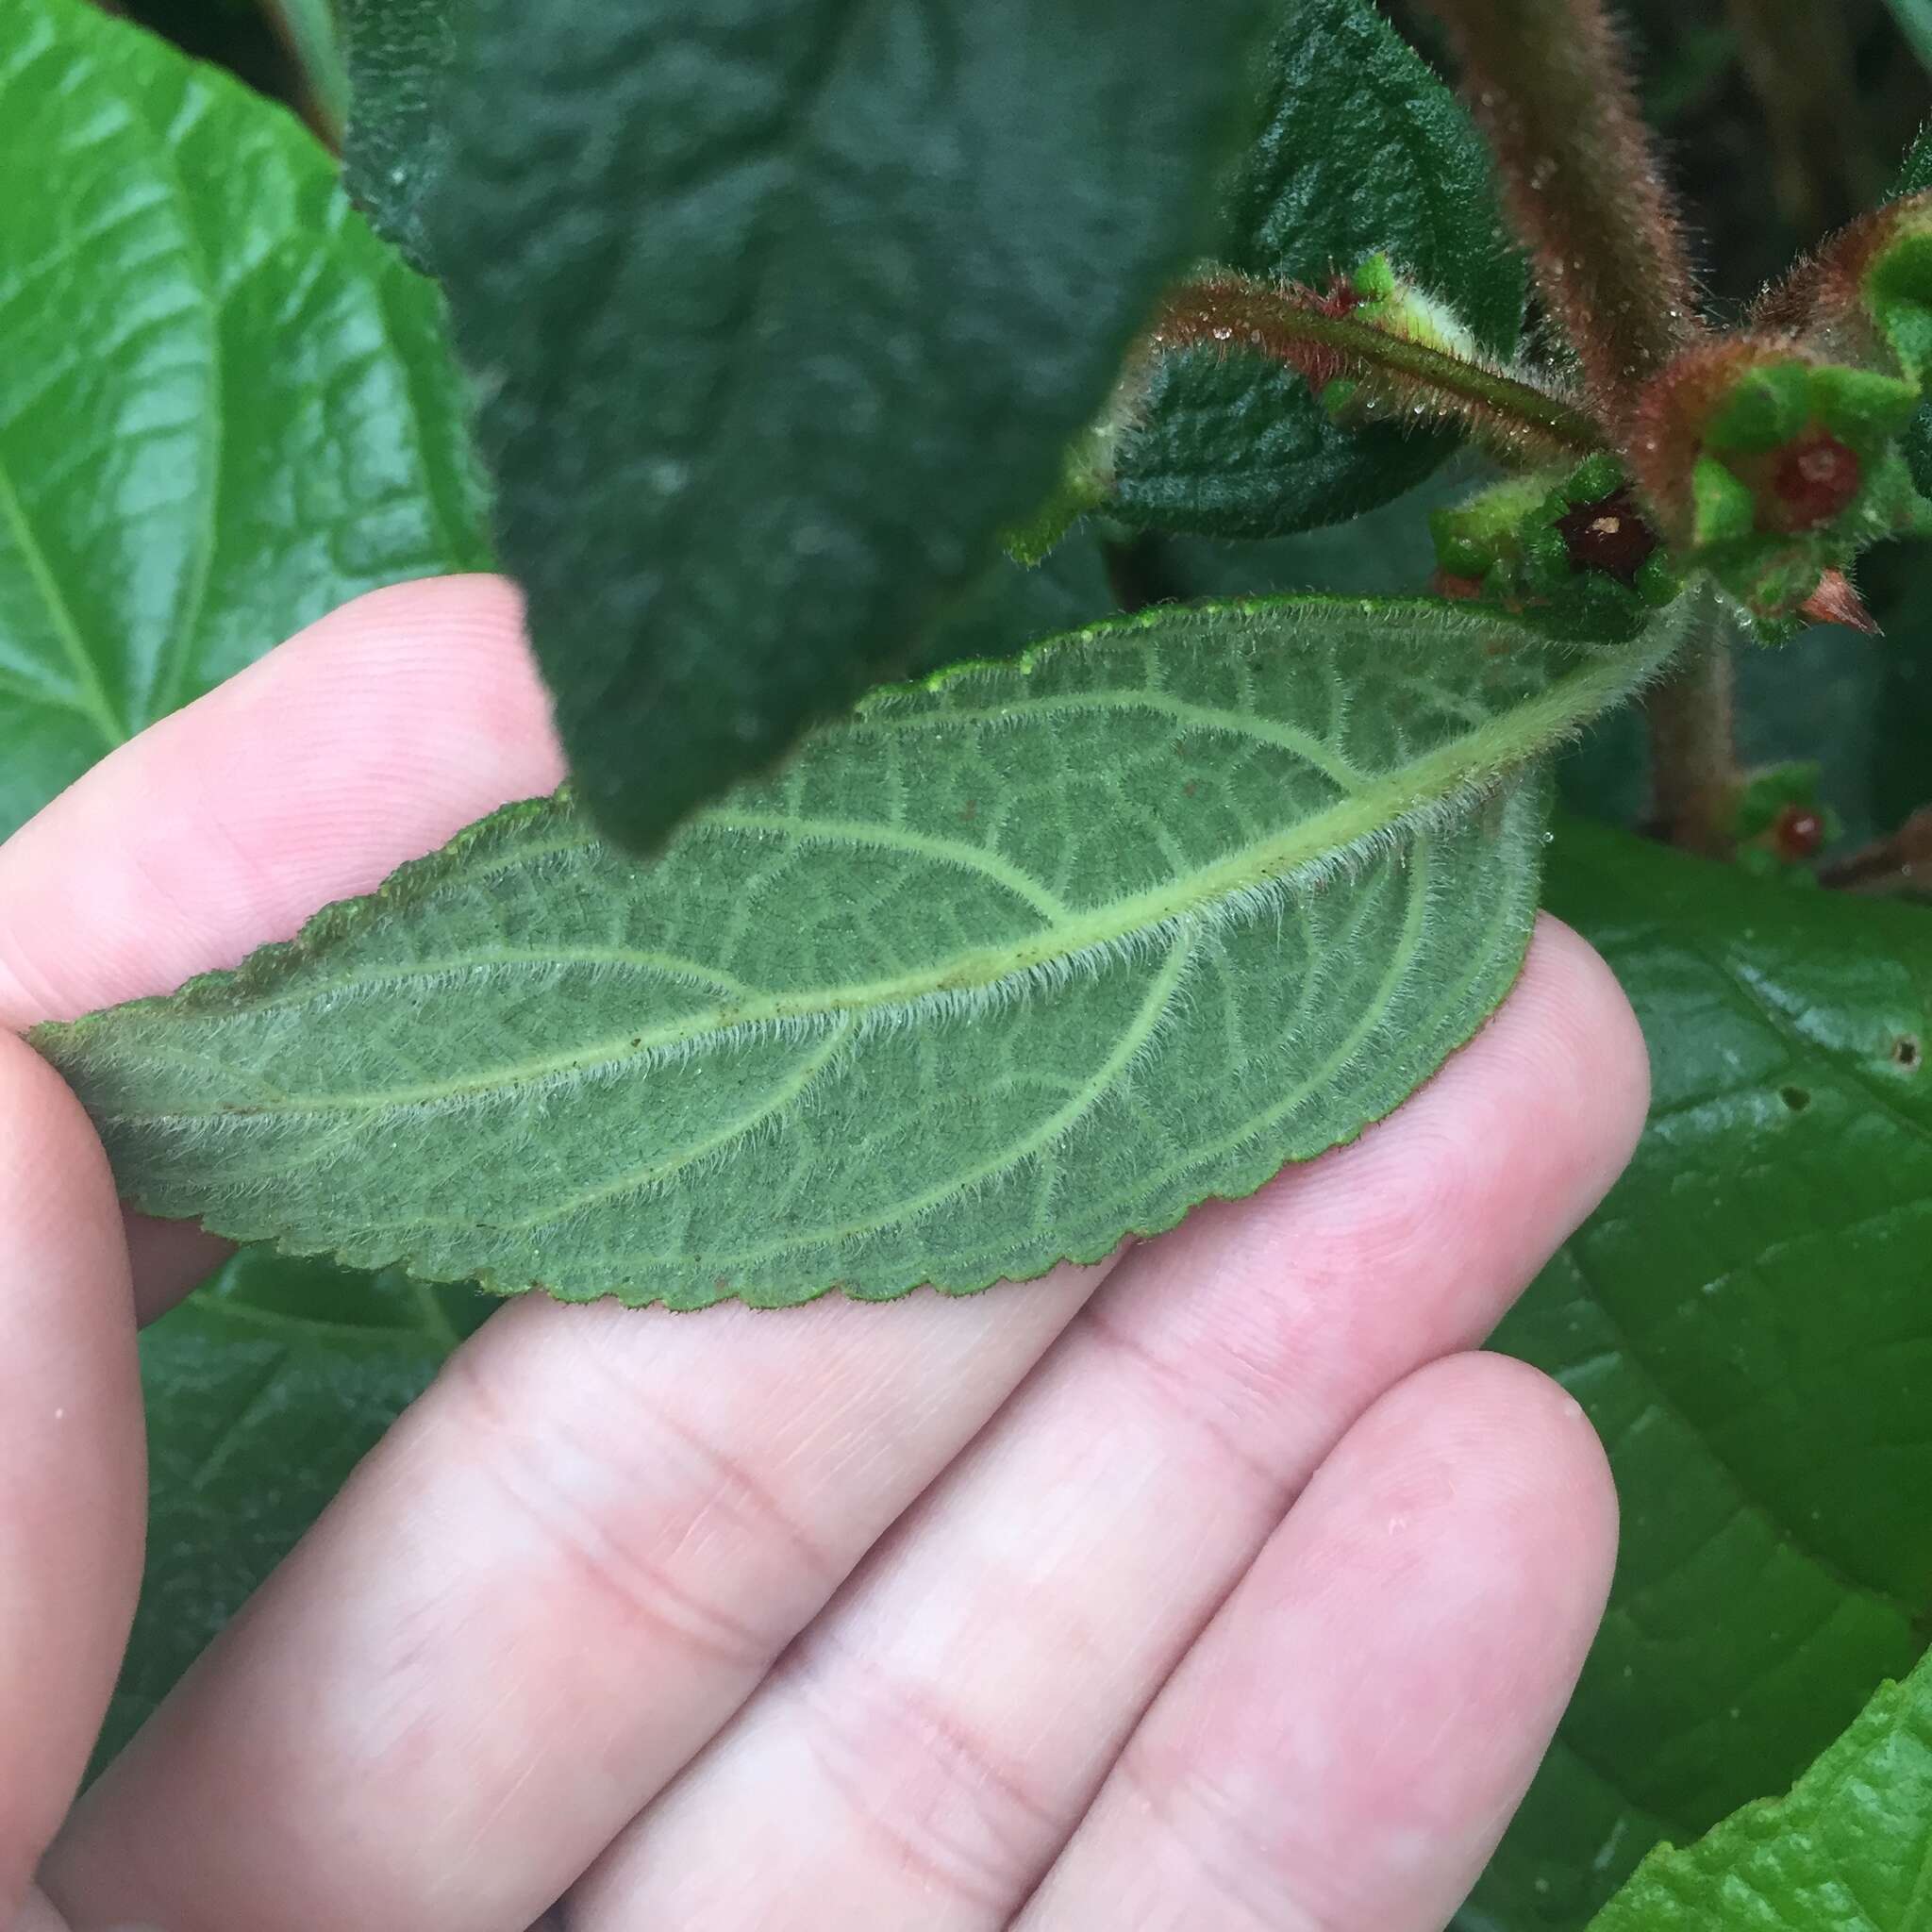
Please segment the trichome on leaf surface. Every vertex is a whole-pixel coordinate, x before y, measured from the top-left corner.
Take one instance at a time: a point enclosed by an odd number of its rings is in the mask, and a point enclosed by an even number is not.
[[[234,970],[34,1036],[92,1109],[130,1198],[263,1246],[148,1345],[163,1442],[171,1391],[208,1388],[220,1339],[292,1319],[277,1271],[366,1309],[283,1342],[291,1403],[379,1384],[357,1426],[374,1434],[472,1316],[425,1283],[686,1307],[979,1290],[1107,1250],[1360,1133],[1467,1041],[1515,979],[1540,895],[1556,782],[1591,806],[1577,736],[1641,696],[1650,730],[1649,840],[1563,826],[1551,895],[1619,966],[1651,1039],[1663,1102],[1628,1180],[1531,1291],[1505,1340],[1562,1375],[1612,1440],[1631,1530],[1607,1635],[1538,1790],[1466,1911],[1471,1929],[1582,1926],[1646,1851],[1785,1788],[1922,1645],[1932,1551],[1924,1510],[1826,1505],[1862,1442],[1882,1490],[1932,1482],[1922,1379],[1855,1392],[1885,1350],[1925,1351],[1932,930],[1923,911],[1794,887],[1924,888],[1924,786],[1851,849],[1816,765],[1748,766],[1754,706],[1809,623],[1870,627],[1853,569],[1932,531],[1932,162],[1915,150],[1894,189],[1724,326],[1707,315],[1616,25],[1596,0],[1440,0],[1415,19],[1459,74],[1468,108],[1369,0],[1230,0],[1204,10],[964,0],[915,10],[743,0],[752,63],[719,57],[698,4],[349,0],[314,98],[353,84],[345,174],[285,115],[80,0],[20,0],[0,65],[0,152],[48,185],[0,220],[0,719],[10,824],[111,745],[356,590],[496,560],[522,583],[574,777],[558,797],[512,807]],[[1908,1925],[1931,1816],[1922,1673],[1859,1717],[1777,1810],[1746,1810],[1692,1852],[1653,1857],[1604,1925]],[[103,325],[91,381],[18,294],[39,283]],[[1824,1917],[1798,1845],[1870,1884],[1858,1921]],[[1866,1355],[1851,1372],[1814,1330],[1819,1274],[1865,1302],[1834,1319]],[[188,1659],[139,1637],[124,1695],[130,1720]],[[125,451],[125,490],[97,492],[47,447]],[[325,1496],[329,1475],[262,1531],[258,1574]],[[1881,1757],[1917,1823],[1864,1814]],[[1869,1441],[1818,1415],[1887,1415]]]
[[[1463,110],[1372,11],[1323,0],[1158,45],[1023,5],[967,8],[957,32],[824,28],[756,92],[677,58],[678,15],[479,5],[461,21],[355,18],[361,156],[401,140],[371,210],[443,277],[458,348],[473,367],[503,558],[521,580],[576,778],[571,800],[506,818],[232,974],[38,1037],[100,1121],[130,1196],[230,1234],[444,1280],[677,1304],[980,1288],[1105,1250],[1355,1134],[1420,1082],[1499,999],[1522,953],[1539,865],[1533,771],[1546,752],[1677,660],[1658,705],[1658,807],[1682,843],[1733,843],[1740,801],[1718,687],[1731,631],[1774,642],[1806,608],[1853,608],[1845,568],[1922,510],[1904,447],[1932,345],[1932,195],[1905,195],[1826,243],[1736,332],[1707,328],[1607,24],[1592,8],[1445,7],[1563,355],[1517,358],[1523,272],[1485,196],[1487,163]],[[1268,396],[1320,437],[1305,457],[1335,490],[1403,425],[1464,435],[1507,473],[1436,516],[1439,601],[1269,602],[1174,610],[1073,635],[1005,664],[954,668],[797,735],[871,670],[909,659],[1008,526],[1036,558],[1084,516],[1159,521],[1183,448],[1238,468]],[[1261,127],[1210,216],[1258,58]],[[592,71],[611,139],[566,143]],[[793,104],[775,155],[759,136],[772,87]],[[1233,261],[1182,272],[1189,251],[1221,242]],[[1328,207],[1324,172],[1373,185]]]

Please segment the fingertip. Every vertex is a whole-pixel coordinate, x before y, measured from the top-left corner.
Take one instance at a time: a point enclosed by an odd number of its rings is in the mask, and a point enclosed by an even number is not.
[[[1600,1621],[1616,1551],[1616,1501],[1602,1448],[1582,1411],[1557,1386],[1526,1365],[1490,1353],[1463,1353],[1421,1368],[1374,1404],[1338,1445],[1253,1572],[1252,1657],[1270,1629],[1302,1668],[1276,1674],[1272,1701],[1252,1698],[1252,1674],[1228,1677],[1220,1721],[1292,1789],[1321,1789],[1317,1816],[1289,1833],[1283,1861],[1324,1924],[1423,1924],[1417,1902],[1461,1897],[1527,1788],[1567,1704]],[[1346,1878],[1324,1867],[1320,1847],[1348,1840],[1387,1854]]]
[[[114,1680],[139,1586],[144,1488],[140,1388],[125,1248],[107,1160],[80,1107],[51,1068],[23,1042],[0,1033],[0,1318],[8,1341],[0,1357],[0,1917],[16,1902],[76,1788]]]
[[[259,942],[290,937],[323,903],[372,890],[391,872],[508,800],[552,791],[564,772],[545,697],[523,636],[521,598],[502,578],[470,576],[425,580],[373,592],[324,618],[234,677],[112,753],[0,849],[0,1024],[18,1027],[164,991],[207,969],[231,965]]]
[[[549,704],[527,645],[523,595],[514,582],[498,575],[481,574],[414,580],[368,592],[322,618],[209,694],[210,700],[225,694],[242,709],[244,701],[258,700],[273,721],[293,702],[338,705],[348,721],[405,717],[420,702],[423,725],[473,751],[487,773],[499,761],[519,783],[526,772],[546,791],[561,780],[563,767],[549,724]]]
[[[1615,1506],[1602,1452],[1577,1407],[1536,1371],[1496,1356],[1465,1353],[1417,1370],[1378,1398],[1341,1440],[1156,1704],[1024,1923],[1092,1923],[1193,1924],[1204,1897],[1231,1920],[1386,1928],[1442,1925],[1468,1892],[1542,1758],[1597,1625],[1614,1551]]]
[[[1559,1384],[1526,1362],[1489,1351],[1468,1351],[1429,1363],[1391,1390],[1358,1424],[1353,1453],[1380,1457],[1393,1481],[1413,1466],[1432,1471],[1472,1522],[1452,1541],[1480,1550],[1492,1585],[1528,1587],[1523,1608],[1568,1647],[1556,1660],[1554,1678],[1567,1689],[1600,1619],[1611,1579],[1618,1539],[1618,1501],[1607,1455],[1584,1408]]]
[[[1519,981],[1478,1034],[1398,1111],[1352,1148],[1328,1158],[1349,1182],[1336,1191],[1337,1208],[1362,1216],[1361,1263],[1374,1256],[1413,1268],[1421,1257],[1460,1255],[1505,1295],[1486,1312],[1492,1322],[1601,1202],[1626,1165],[1642,1128],[1649,1099],[1648,1059],[1635,1018],[1614,975],[1586,941],[1553,919],[1540,918]]]
[[[1541,912],[1522,978],[1510,1003],[1543,1038],[1552,1090],[1592,1120],[1597,1152],[1591,1174],[1600,1199],[1629,1161],[1645,1125],[1651,1098],[1651,1071],[1647,1043],[1634,1009],[1611,968],[1591,943],[1566,923]]]

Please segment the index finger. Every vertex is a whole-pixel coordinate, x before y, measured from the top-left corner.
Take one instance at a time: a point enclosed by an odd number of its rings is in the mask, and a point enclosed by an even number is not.
[[[140,1577],[144,1491],[140,1391],[125,1252],[105,1158],[82,1111],[52,1070],[17,1041],[0,1036],[0,1318],[8,1340],[0,1355],[0,1925],[14,1926],[30,1876],[75,1790],[111,1690]]]
[[[476,576],[417,582],[373,593],[331,614],[218,689],[111,754],[0,848],[0,1026],[16,1029],[172,989],[195,974],[235,964],[258,944],[290,937],[324,903],[370,891],[391,872],[507,800],[552,791],[564,774],[544,696],[523,641],[521,599],[503,579]],[[150,1315],[210,1269],[224,1249],[194,1227],[128,1217],[138,1297]]]

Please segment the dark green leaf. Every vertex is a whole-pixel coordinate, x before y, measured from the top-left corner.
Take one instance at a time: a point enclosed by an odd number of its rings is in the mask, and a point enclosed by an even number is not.
[[[1923,1932],[1932,1922],[1932,1662],[1927,1662],[1904,1684],[1885,1684],[1857,1720],[1781,1801],[1754,1803],[1688,1849],[1655,1851],[1629,1884],[1591,1924],[1591,1932]]]
[[[1206,1195],[1239,1195],[1387,1113],[1474,1030],[1514,979],[1534,905],[1544,790],[1528,762],[1651,672],[1677,641],[1669,626],[1627,651],[1569,651],[1507,620],[1441,604],[1316,600],[1167,608],[880,696],[808,741],[785,771],[705,810],[646,868],[599,843],[568,802],[515,807],[232,973],[35,1036],[92,1111],[129,1198],[236,1236],[497,1288],[681,1305],[897,1294],[922,1281],[965,1292],[1169,1226]]]
[[[1108,509],[1126,521],[1161,529],[1236,539],[1271,538],[1347,521],[1411,489],[1457,448],[1456,437],[1434,428],[1407,432],[1385,425],[1357,433],[1336,425],[1298,376],[1260,359],[1191,349],[1163,358],[1155,374],[1143,414],[1120,443]]]
[[[448,164],[448,140],[441,97],[455,51],[457,0],[338,0],[351,106],[343,156],[343,185],[376,230],[420,270],[434,271],[423,205]]]
[[[472,1291],[434,1290],[393,1274],[368,1277],[314,1261],[282,1260],[258,1249],[239,1255],[213,1283],[145,1331],[141,1342],[142,1380],[149,1413],[150,1523],[142,1595],[126,1657],[95,1754],[96,1768],[117,1752],[206,1645],[293,1544],[475,1319],[480,1297]]]
[[[1136,10],[1126,32],[1115,0],[937,0],[924,8],[858,8],[846,0],[481,0],[450,100],[453,158],[431,206],[431,241],[483,398],[482,424],[500,480],[503,550],[528,592],[533,633],[586,806],[625,844],[645,846],[738,774],[764,764],[886,667],[908,661],[922,636],[992,557],[996,534],[1044,501],[1070,440],[1099,408],[1158,291],[1201,242],[1215,179],[1248,122],[1249,54],[1266,0]]]
[[[922,675],[956,663],[1009,657],[1029,643],[1084,627],[1114,613],[1118,607],[1108,581],[1105,555],[1099,541],[1089,531],[1078,531],[1060,543],[1039,566],[1025,566],[1001,555],[982,578],[923,640],[908,672]]]
[[[287,113],[80,0],[11,0],[0,46],[0,178],[16,185],[0,224],[0,833],[8,831],[106,750],[231,673],[293,629],[370,587],[485,561],[486,549],[436,297],[392,260],[343,202],[326,156]]]
[[[1223,251],[1227,265],[1245,274],[1321,285],[1378,250],[1458,313],[1489,351],[1512,354],[1524,314],[1524,269],[1501,229],[1485,150],[1460,104],[1365,0],[1303,0],[1291,10],[1270,56],[1268,119],[1232,190]],[[1341,521],[1411,488],[1456,445],[1440,432],[1404,433],[1390,426],[1360,434],[1339,429],[1296,376],[1251,358],[1196,349],[1163,360],[1137,429],[1124,439],[1116,458],[1116,510],[1131,520],[1219,536],[1269,537]]]
[[[1574,1932],[1660,1837],[1686,1842],[1747,1801],[1783,1790],[1854,1716],[1879,1679],[1907,1670],[1925,1643],[1932,1589],[1932,916],[1918,908],[1799,891],[1577,823],[1557,841],[1546,899],[1602,950],[1634,1002],[1650,1045],[1656,1087],[1652,1118],[1630,1171],[1508,1318],[1496,1343],[1550,1370],[1585,1406],[1608,1443],[1624,1504],[1623,1555],[1606,1624],[1543,1773],[1461,1922],[1474,1932]]]
[[[1148,532],[1138,541],[1149,548],[1158,595],[1181,599],[1262,595],[1312,591],[1341,594],[1391,596],[1419,594],[1425,591],[1438,565],[1428,522],[1429,513],[1467,496],[1495,473],[1466,453],[1401,497],[1345,524],[1323,526],[1274,540],[1224,540]]]

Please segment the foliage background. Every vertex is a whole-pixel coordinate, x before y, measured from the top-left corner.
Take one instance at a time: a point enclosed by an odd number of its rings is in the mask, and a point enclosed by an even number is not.
[[[1618,1463],[1627,1533],[1612,1615],[1543,1780],[1463,1917],[1467,1932],[1579,1928],[1657,1837],[1690,1838],[1748,1799],[1783,1790],[1853,1717],[1881,1677],[1906,1670],[1932,1637],[1932,1079],[1921,1077],[1932,997],[1932,911],[1850,902],[1726,876],[1573,827],[1558,843],[1549,898],[1613,958],[1641,1011],[1659,1071],[1657,1114],[1631,1175],[1531,1292],[1499,1341],[1557,1372],[1590,1407]],[[136,1643],[102,1752],[125,1738],[482,1311],[472,1296],[250,1257],[151,1331],[144,1344],[154,1434],[155,1544]],[[1637,64],[1699,244],[1699,266],[1714,308],[1733,314],[1794,255],[1882,196],[1928,108],[1932,26],[1921,0],[1625,0]],[[1895,544],[1867,558],[1859,581],[1885,638],[1821,629],[1742,667],[1745,759],[1817,758],[1847,847],[1875,838],[1932,798],[1932,570],[1922,544]],[[1085,619],[1102,598],[1299,588],[1419,590],[1431,564],[1421,511],[1469,480],[1466,463],[1357,525],[1257,545],[1142,537],[1102,560],[1091,543],[1071,545],[1025,591],[1041,631]],[[328,142],[340,130],[344,93],[321,0],[125,0],[112,6],[287,104]],[[1642,731],[1624,716],[1567,758],[1564,795],[1577,814],[1628,825],[1644,796]],[[1440,58],[1435,31],[1412,0],[1384,6],[1414,44]],[[264,1486],[250,1442],[268,1442],[279,1480]]]

